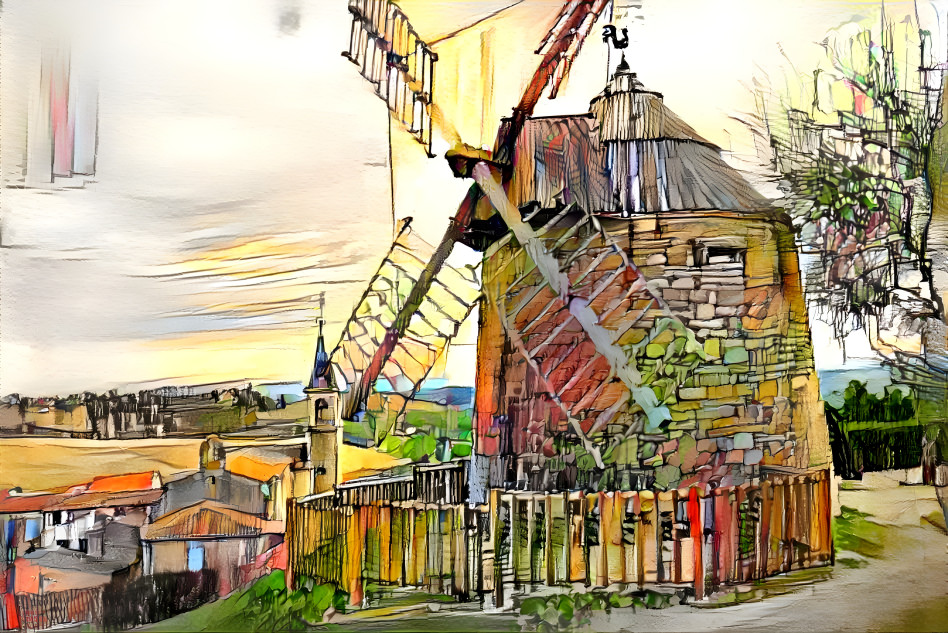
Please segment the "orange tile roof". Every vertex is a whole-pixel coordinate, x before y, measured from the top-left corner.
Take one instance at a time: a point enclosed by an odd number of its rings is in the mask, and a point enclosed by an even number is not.
[[[97,477],[87,486],[87,492],[120,492],[142,490],[149,490],[155,488],[155,473],[151,471],[137,473]]]
[[[73,509],[86,509],[104,507],[152,505],[161,497],[164,491],[154,484],[161,484],[155,472],[148,472],[95,478],[92,482],[71,486],[64,493],[27,495],[12,495],[0,500],[0,513],[21,513]]]
[[[226,465],[226,469],[235,474],[264,482],[269,481],[272,477],[279,476],[291,462],[290,458],[274,463],[264,461],[245,455],[240,455],[227,461]]]

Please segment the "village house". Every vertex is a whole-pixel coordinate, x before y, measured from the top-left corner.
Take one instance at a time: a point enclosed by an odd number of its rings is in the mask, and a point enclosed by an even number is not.
[[[286,568],[284,541],[286,504],[289,496],[309,494],[315,475],[307,457],[310,446],[309,435],[287,427],[283,435],[263,434],[209,436],[202,444],[199,470],[174,475],[163,483],[157,472],[102,476],[90,482],[42,493],[5,492],[0,501],[0,538],[5,556],[0,566],[4,590],[0,608],[0,629],[39,628],[113,618],[115,622],[144,623],[169,614],[156,606],[163,598],[171,609],[180,609],[233,592],[272,570]],[[143,605],[136,611],[117,598],[132,592]],[[159,586],[173,593],[173,597],[159,598]]]
[[[285,525],[282,521],[270,521],[250,512],[214,501],[206,500],[166,514],[142,529],[143,555],[143,570],[147,576],[161,573],[204,572],[209,570],[216,576],[216,595],[224,596],[271,570],[285,567],[282,544]]]
[[[0,500],[5,556],[5,592],[12,594],[36,594],[99,587],[110,582],[114,574],[127,571],[140,561],[139,529],[151,519],[156,505],[164,492],[160,478],[155,471],[125,475],[100,477],[88,483],[73,486],[62,492],[29,495],[13,494]]]

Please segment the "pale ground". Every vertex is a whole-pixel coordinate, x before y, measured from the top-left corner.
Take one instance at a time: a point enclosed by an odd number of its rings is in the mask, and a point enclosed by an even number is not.
[[[874,515],[868,520],[883,526],[884,554],[878,558],[865,558],[865,566],[854,568],[839,564],[816,575],[823,577],[810,584],[801,583],[791,592],[757,601],[716,608],[677,606],[662,610],[618,610],[594,619],[589,631],[714,631],[723,630],[812,631],[948,631],[948,534],[922,517],[942,514],[932,487],[924,486],[899,486],[876,476],[863,483],[867,489],[840,491],[840,504]],[[342,625],[327,625],[331,629],[402,631],[518,631],[520,627],[514,614],[487,615],[466,610],[462,613],[443,611],[425,616],[417,612],[375,621],[358,620]],[[779,585],[801,576],[798,572],[771,582]],[[837,558],[861,559],[858,555],[840,551]]]

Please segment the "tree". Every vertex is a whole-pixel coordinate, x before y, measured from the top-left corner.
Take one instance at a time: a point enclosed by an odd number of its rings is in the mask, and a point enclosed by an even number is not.
[[[828,308],[824,315],[840,335],[887,316],[886,309],[905,303],[915,318],[936,315],[938,308],[932,297],[930,262],[926,256],[926,236],[931,214],[931,192],[926,171],[935,126],[940,88],[924,67],[929,34],[903,22],[897,26],[884,21],[880,34],[867,27],[854,34],[832,31],[822,43],[827,61],[808,75],[799,96],[780,95],[776,104],[764,94],[764,115],[775,165],[789,210],[798,228],[802,251],[818,256],[809,283],[810,299]]]
[[[932,191],[929,166],[939,121],[942,79],[931,57],[931,35],[909,18],[896,24],[886,20],[884,14],[878,26],[853,25],[830,32],[822,43],[826,57],[812,73],[801,77],[800,89],[777,94],[759,84],[759,131],[769,141],[771,164],[777,173],[787,209],[796,224],[801,251],[813,256],[807,280],[807,295],[813,313],[831,325],[839,340],[860,327],[865,330],[874,349],[886,359],[896,381],[910,385],[919,397],[919,418],[929,425],[926,456],[932,461],[948,461],[948,431],[945,427],[946,375],[940,362],[930,362],[927,342],[943,332],[944,309],[933,286],[928,230],[932,214]]]

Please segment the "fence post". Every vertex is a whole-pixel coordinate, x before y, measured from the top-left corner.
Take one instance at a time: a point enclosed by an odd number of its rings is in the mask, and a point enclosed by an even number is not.
[[[770,533],[772,514],[772,482],[768,479],[764,479],[760,484],[761,504],[760,527],[760,560],[757,561],[758,577],[763,578],[767,576],[769,570],[770,552]]]
[[[703,600],[705,591],[705,585],[703,557],[703,527],[699,489],[693,485],[688,492],[688,513],[691,536],[693,543],[694,583],[696,600]]]
[[[286,584],[288,589],[294,589],[294,576],[296,549],[296,538],[299,531],[296,518],[296,503],[294,498],[289,498],[287,505],[287,518],[285,539],[287,552],[287,567],[285,571]]]

